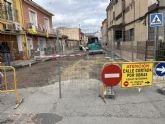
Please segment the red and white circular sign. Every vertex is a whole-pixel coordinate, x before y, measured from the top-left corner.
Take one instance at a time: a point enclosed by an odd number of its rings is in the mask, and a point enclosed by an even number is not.
[[[120,83],[122,76],[122,72],[119,66],[111,64],[112,65],[105,66],[103,70],[102,71],[101,76],[103,83],[107,86],[111,87],[116,86]]]

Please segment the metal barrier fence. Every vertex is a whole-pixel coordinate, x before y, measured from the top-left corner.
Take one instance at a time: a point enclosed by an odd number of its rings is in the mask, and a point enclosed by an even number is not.
[[[113,64],[118,65],[121,69],[122,71],[123,67],[122,69],[123,66],[121,65],[126,64],[144,64],[144,65],[148,63],[152,63],[153,65],[152,69],[153,75],[153,84],[161,83],[165,83],[165,70],[164,65],[165,67],[165,61],[140,61],[138,62],[109,62],[104,64],[103,67],[103,68],[108,65]],[[162,68],[157,70],[159,70],[159,72],[162,72],[162,74],[163,75],[159,76],[156,74],[157,68],[157,67],[159,64],[163,64],[159,66]]]
[[[101,81],[100,74],[101,71],[103,63],[107,62],[107,59],[105,59],[105,55],[104,54],[100,55],[86,55],[88,54],[81,56],[70,56],[62,58],[57,60],[58,62],[56,65],[56,73],[57,71],[56,77],[56,81],[54,82],[58,82],[62,84],[59,84],[60,92],[60,98],[63,97],[67,97],[70,92],[77,94],[78,89],[83,89],[83,88],[87,90],[91,87],[99,87],[101,86],[100,79]],[[62,97],[61,95],[62,93]]]
[[[118,42],[113,42],[113,44],[111,44],[110,50],[115,54],[129,61],[148,61],[152,60],[161,61],[165,60],[165,43],[163,42],[157,42],[157,46],[155,48],[154,43],[154,41],[136,41],[138,42],[129,41],[125,42],[127,41],[122,42],[124,41],[116,41]],[[113,49],[112,47],[113,45]]]
[[[107,78],[111,79],[111,83],[117,79],[122,88],[139,88],[139,93],[142,87],[153,86],[153,84],[164,83],[165,83],[165,62],[163,61],[143,61],[141,62],[109,62],[104,64],[103,67],[104,73],[102,72],[104,79]],[[111,97],[114,98],[114,94],[115,94],[113,90],[113,86],[109,87],[103,80],[103,77],[102,80],[103,82],[102,87],[102,92],[101,96],[105,103],[105,92],[106,94],[109,90],[111,95]],[[110,65],[113,66],[115,65],[119,67],[121,71],[121,72],[112,73],[108,72],[108,74],[103,74],[105,73],[105,69],[106,67],[110,67]],[[112,70],[114,70],[113,68]]]
[[[22,101],[22,99],[21,99],[19,94],[17,90],[17,85],[16,72],[15,68],[11,66],[0,66],[0,93],[6,93],[13,92],[15,94],[16,100],[16,104],[15,108],[17,108]]]
[[[161,83],[165,83],[165,62],[163,61],[144,61],[140,62],[110,62],[106,63],[103,65],[103,69],[108,66],[111,65],[117,65],[121,70],[121,74],[119,73],[112,73],[113,76],[115,75],[116,76],[118,75],[118,77],[114,77],[113,78],[121,78],[120,84],[122,88],[136,88],[134,87],[140,88],[148,86],[152,86],[154,84]],[[103,82],[102,89],[102,96],[104,99],[104,93],[106,90],[108,86],[105,85],[107,84]],[[112,78],[112,77],[109,76],[108,78]]]

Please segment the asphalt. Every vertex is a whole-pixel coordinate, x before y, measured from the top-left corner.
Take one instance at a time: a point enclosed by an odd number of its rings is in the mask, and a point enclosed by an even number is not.
[[[101,82],[95,79],[91,79],[89,80],[75,80],[62,82],[62,99],[59,99],[58,92],[59,94],[58,82],[52,85],[47,86],[38,88],[34,88],[20,89],[19,91],[21,95],[24,99],[24,102],[20,105],[18,109],[14,110],[14,95],[9,94],[5,94],[5,97],[0,95],[0,122],[6,124],[10,123],[23,124],[33,124],[37,123],[46,124],[99,124],[135,124],[164,124],[165,118],[165,96],[158,93],[156,86],[145,88],[139,93],[137,89],[122,89],[119,87],[115,87],[116,95],[116,99],[106,99],[106,105],[100,97],[98,97],[101,91]]]

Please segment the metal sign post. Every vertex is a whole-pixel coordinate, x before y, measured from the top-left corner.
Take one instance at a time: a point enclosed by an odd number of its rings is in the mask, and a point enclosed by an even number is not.
[[[155,14],[150,14],[150,27],[154,27],[155,42],[154,43],[154,59],[156,62],[157,56],[157,47],[158,33],[158,27],[162,27],[163,26],[163,22],[164,18],[163,20],[164,16],[163,18],[163,13],[153,13]]]
[[[112,35],[111,48],[111,60],[114,61],[114,31],[112,29]]]
[[[154,59],[156,62],[157,54],[157,41],[158,37],[157,39],[158,31],[158,27],[155,27],[154,30],[154,36],[155,34],[154,39]]]

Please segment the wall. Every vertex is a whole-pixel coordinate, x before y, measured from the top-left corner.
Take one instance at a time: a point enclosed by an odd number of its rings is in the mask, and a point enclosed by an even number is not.
[[[68,36],[68,39],[73,40],[81,41],[80,40],[80,29],[78,28],[59,28],[60,34],[62,35],[64,35]]]
[[[107,19],[103,21],[102,26],[102,44],[104,44],[104,46],[107,42],[108,44],[108,24]]]
[[[23,10],[24,20],[25,24],[24,27],[26,30],[29,22],[30,24],[29,13],[29,9],[31,9],[36,12],[37,12],[37,18],[38,24],[39,26],[43,26],[44,24],[44,17],[48,18],[49,20],[50,28],[52,28],[52,16],[49,16],[49,15],[42,12],[38,9],[37,9],[34,7],[30,5],[22,0],[23,2],[22,1],[23,6]]]
[[[12,26],[12,28],[10,32],[5,32],[8,33],[4,35],[6,40],[6,42],[7,40],[10,46],[12,60],[25,59],[27,58],[26,39],[25,41],[25,32],[22,30],[18,32],[15,32],[14,26]],[[24,24],[23,20],[22,11],[22,5],[21,0],[12,0],[13,10],[14,14],[13,19],[14,19],[13,21],[9,21],[5,19],[0,19],[0,30],[4,31],[2,24],[9,24],[14,25],[15,22],[17,22],[22,28]],[[4,3],[4,0],[1,0],[2,3]],[[13,37],[12,40],[10,40],[11,38],[9,37]],[[17,35],[17,36],[15,35],[16,33]]]

